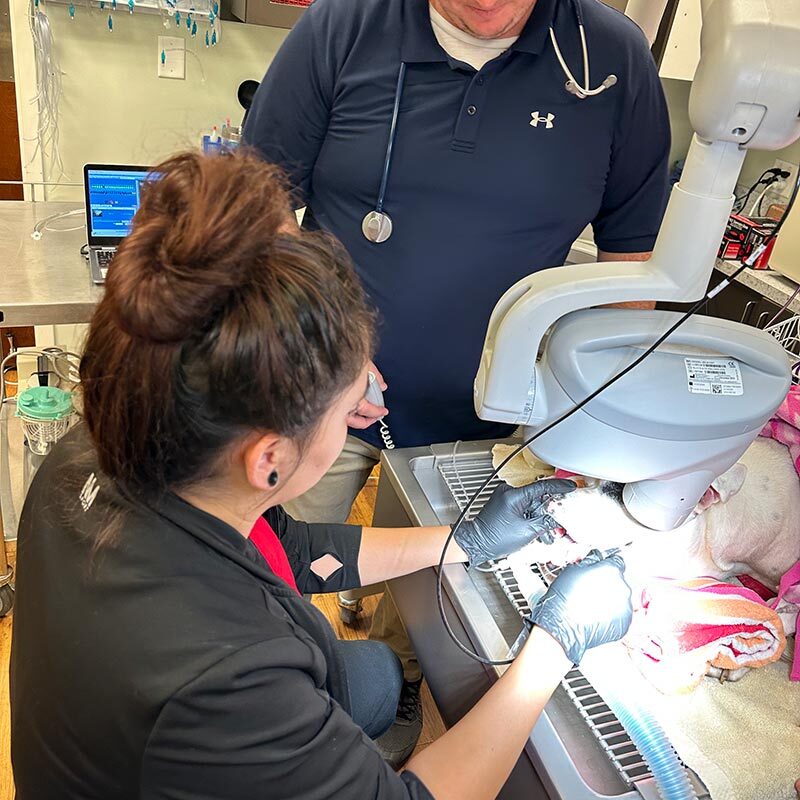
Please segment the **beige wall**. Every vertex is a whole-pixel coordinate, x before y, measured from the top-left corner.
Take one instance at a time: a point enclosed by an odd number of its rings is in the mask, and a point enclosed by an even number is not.
[[[672,144],[670,154],[670,168],[679,160],[686,157],[693,132],[689,123],[688,110],[688,101],[691,84],[687,81],[662,78],[662,82],[668,107],[672,134]]]
[[[199,32],[196,39],[186,36],[186,29],[166,28],[158,14],[116,12],[114,32],[108,32],[105,12],[88,13],[82,3],[77,3],[76,21],[69,21],[67,5],[47,2],[46,6],[63,75],[63,94],[60,119],[60,151],[66,174],[63,181],[81,182],[83,164],[90,161],[151,164],[180,149],[197,146],[201,133],[214,124],[221,125],[226,116],[239,122],[242,112],[235,95],[240,81],[250,78],[260,80],[286,34],[286,30],[224,22],[223,41],[215,48],[205,49]],[[187,49],[185,81],[157,78],[158,34],[185,36]],[[35,94],[31,58],[17,70],[18,97],[26,105]],[[15,3],[14,36],[22,41],[17,49],[23,52],[29,40],[24,0],[11,0]],[[82,199],[81,189],[62,187],[50,191],[47,199]],[[45,179],[57,179],[52,169],[45,165]]]
[[[780,151],[749,151],[742,171],[741,184],[749,185],[756,181],[765,170],[774,166],[775,158],[795,164],[800,164],[800,139],[788,147]]]

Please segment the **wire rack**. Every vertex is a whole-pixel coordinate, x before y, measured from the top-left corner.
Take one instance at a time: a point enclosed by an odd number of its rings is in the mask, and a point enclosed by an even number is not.
[[[638,781],[652,777],[650,770],[623,726],[585,676],[577,669],[573,669],[563,679],[562,686],[624,782],[630,787]],[[490,454],[459,456],[454,453],[452,458],[444,458],[438,463],[438,468],[459,509],[463,511],[473,493],[477,491],[494,470]],[[485,571],[492,573],[513,606],[522,617],[531,612],[526,593],[520,586],[527,584],[531,576],[518,574],[505,560],[490,563]],[[472,504],[466,518],[471,520],[483,507],[501,480],[495,476]],[[559,571],[542,564],[534,564],[527,568],[548,586]]]
[[[779,341],[787,353],[792,367],[792,382],[797,385],[800,384],[800,315],[790,318],[780,323],[765,328],[765,331],[769,333]]]

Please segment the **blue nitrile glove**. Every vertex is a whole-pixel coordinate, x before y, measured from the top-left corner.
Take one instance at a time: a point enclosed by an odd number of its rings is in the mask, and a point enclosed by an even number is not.
[[[576,489],[574,481],[559,479],[541,480],[521,488],[513,488],[506,484],[500,484],[477,516],[472,521],[465,521],[457,528],[454,538],[457,543],[468,556],[472,566],[503,557],[518,550],[539,538],[552,544],[552,529],[558,525],[543,509],[549,498],[563,495]]]
[[[631,591],[624,578],[625,563],[619,554],[604,559],[599,551],[593,550],[579,563],[568,566],[558,575],[545,594],[534,606],[527,621],[549,632],[563,647],[568,658],[576,665],[580,662],[586,650],[599,645],[619,640],[628,632],[632,618]]]

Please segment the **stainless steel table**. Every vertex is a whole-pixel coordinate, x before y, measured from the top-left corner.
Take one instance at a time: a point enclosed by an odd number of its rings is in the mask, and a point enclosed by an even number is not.
[[[87,262],[80,253],[80,247],[86,243],[86,233],[80,215],[54,220],[38,241],[31,237],[35,224],[52,215],[83,207],[74,203],[8,201],[0,204],[0,327],[32,325],[66,324],[88,322],[103,290],[92,283]]]
[[[87,241],[83,214],[77,214],[54,220],[44,229],[38,241],[31,237],[36,224],[61,213],[84,208],[80,203],[5,201],[0,204],[0,327],[82,323],[89,321],[104,290],[92,284],[88,265],[79,250]],[[0,574],[8,567],[4,551],[4,542],[0,541]],[[2,604],[2,613],[6,613],[10,605]],[[0,577],[0,583],[10,577],[10,573]],[[6,588],[0,584],[0,591]]]
[[[653,778],[621,724],[578,670],[572,671],[547,705],[498,800],[656,800],[659,794]],[[491,442],[461,442],[456,456],[453,444],[384,451],[373,524],[380,527],[426,526],[453,523],[466,499],[491,473]],[[388,590],[402,618],[444,722],[449,728],[465,715],[503,671],[503,667],[487,667],[465,656],[450,640],[441,621],[436,600],[436,570],[425,569],[388,583]],[[485,658],[504,658],[521,629],[519,586],[511,584],[501,565],[491,572],[468,571],[461,563],[443,567],[443,600],[451,626],[460,639]],[[704,786],[692,775],[699,799],[710,800]],[[476,511],[491,493],[488,488],[476,502]]]

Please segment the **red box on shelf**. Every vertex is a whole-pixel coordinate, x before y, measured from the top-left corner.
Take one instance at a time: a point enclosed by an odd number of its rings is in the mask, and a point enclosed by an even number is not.
[[[722,259],[743,261],[767,238],[776,225],[775,220],[764,218],[753,219],[739,214],[732,214],[729,218],[728,224],[717,255]],[[769,257],[774,244],[774,239],[753,265],[754,269],[767,269]]]
[[[775,220],[759,220],[759,226],[751,228],[743,247],[742,258],[745,259],[749,257],[755,249],[763,243],[773,231],[777,224]],[[769,243],[765,249],[752,265],[754,269],[760,269],[764,270],[769,268],[769,261],[776,239],[773,238]]]

